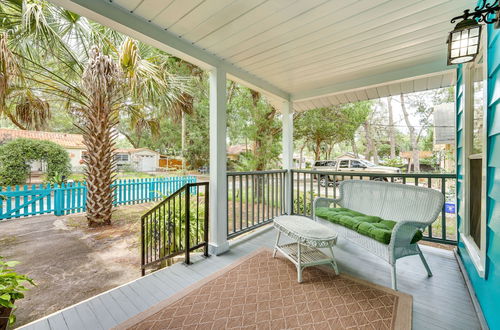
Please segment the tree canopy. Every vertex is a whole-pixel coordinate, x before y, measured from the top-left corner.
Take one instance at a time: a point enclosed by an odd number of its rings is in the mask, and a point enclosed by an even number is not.
[[[320,159],[322,155],[329,159],[332,150],[335,145],[345,141],[351,141],[361,124],[365,122],[370,112],[371,106],[371,102],[366,102],[368,101],[327,108],[320,108],[312,110],[299,114],[294,122],[294,133],[297,139],[304,141],[306,145],[310,145],[316,159]]]

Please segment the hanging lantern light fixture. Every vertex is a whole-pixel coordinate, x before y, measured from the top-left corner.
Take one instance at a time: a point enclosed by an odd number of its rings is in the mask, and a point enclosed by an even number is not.
[[[488,3],[488,0],[483,0],[482,5],[476,7],[474,12],[470,12],[470,10],[465,10],[463,15],[455,17],[451,20],[451,23],[455,23],[457,19],[462,19],[449,34],[447,42],[448,44],[448,65],[464,63],[473,61],[479,52],[481,30],[481,26],[479,23],[483,22],[487,24],[496,23],[496,27],[498,28],[500,21],[500,0],[495,0],[492,4]]]
[[[474,60],[479,51],[481,27],[474,19],[467,19],[457,24],[454,30],[449,34],[448,41],[448,65],[464,63],[469,62]]]

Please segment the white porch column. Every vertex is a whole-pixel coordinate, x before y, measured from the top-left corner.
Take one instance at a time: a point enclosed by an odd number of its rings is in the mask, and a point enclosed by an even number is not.
[[[229,244],[227,238],[227,203],[226,142],[227,119],[226,108],[226,72],[218,68],[216,68],[209,73],[210,93],[209,97],[210,107],[209,121],[210,125],[210,160],[209,167],[210,171],[209,222],[209,253],[218,255],[229,250]]]
[[[293,137],[293,106],[291,102],[285,101],[282,107],[282,161],[283,169],[290,170],[293,168],[293,154],[294,150]],[[292,189],[291,184],[291,173],[288,173],[286,177],[285,188],[285,211],[287,214],[291,214],[291,195]]]

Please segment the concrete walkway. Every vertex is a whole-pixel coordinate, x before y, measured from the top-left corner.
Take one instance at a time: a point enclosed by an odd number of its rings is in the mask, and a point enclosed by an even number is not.
[[[89,230],[84,231],[66,226],[67,218],[50,215],[11,220],[0,220],[0,255],[7,260],[15,260],[22,263],[16,267],[17,272],[27,274],[35,280],[38,286],[27,292],[25,299],[16,302],[18,309],[16,326],[22,325],[127,282],[140,276],[138,255],[138,250],[130,251],[126,244],[124,239],[99,239]]]

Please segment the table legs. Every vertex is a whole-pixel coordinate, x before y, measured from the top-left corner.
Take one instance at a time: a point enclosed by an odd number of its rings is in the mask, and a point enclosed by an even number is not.
[[[279,241],[281,235],[281,231],[278,230],[277,232],[277,236],[275,245],[273,253],[273,258],[275,258],[276,254]]]
[[[301,245],[298,241],[297,244],[297,266],[298,282],[301,283],[302,281],[302,273],[301,256]]]
[[[333,252],[333,249],[330,245],[329,249],[332,256],[332,265],[334,269],[336,275],[340,274],[339,273],[338,267],[337,265],[335,256]]]
[[[296,263],[297,273],[297,279],[300,284],[302,281],[302,274],[303,268],[302,261],[302,245],[297,241],[297,247],[296,254],[297,252],[296,260],[297,261],[293,260],[291,256],[286,256],[294,263]],[[329,262],[338,276],[339,273],[338,267],[333,250],[333,249],[330,245],[329,249],[332,257]],[[275,244],[273,252],[273,258],[275,258],[277,252],[279,247],[279,242],[281,235],[281,231],[278,230]],[[319,264],[328,264],[328,258],[324,262],[318,263],[306,263],[306,267]],[[280,251],[287,254],[281,250]],[[326,257],[328,256],[322,254]]]

